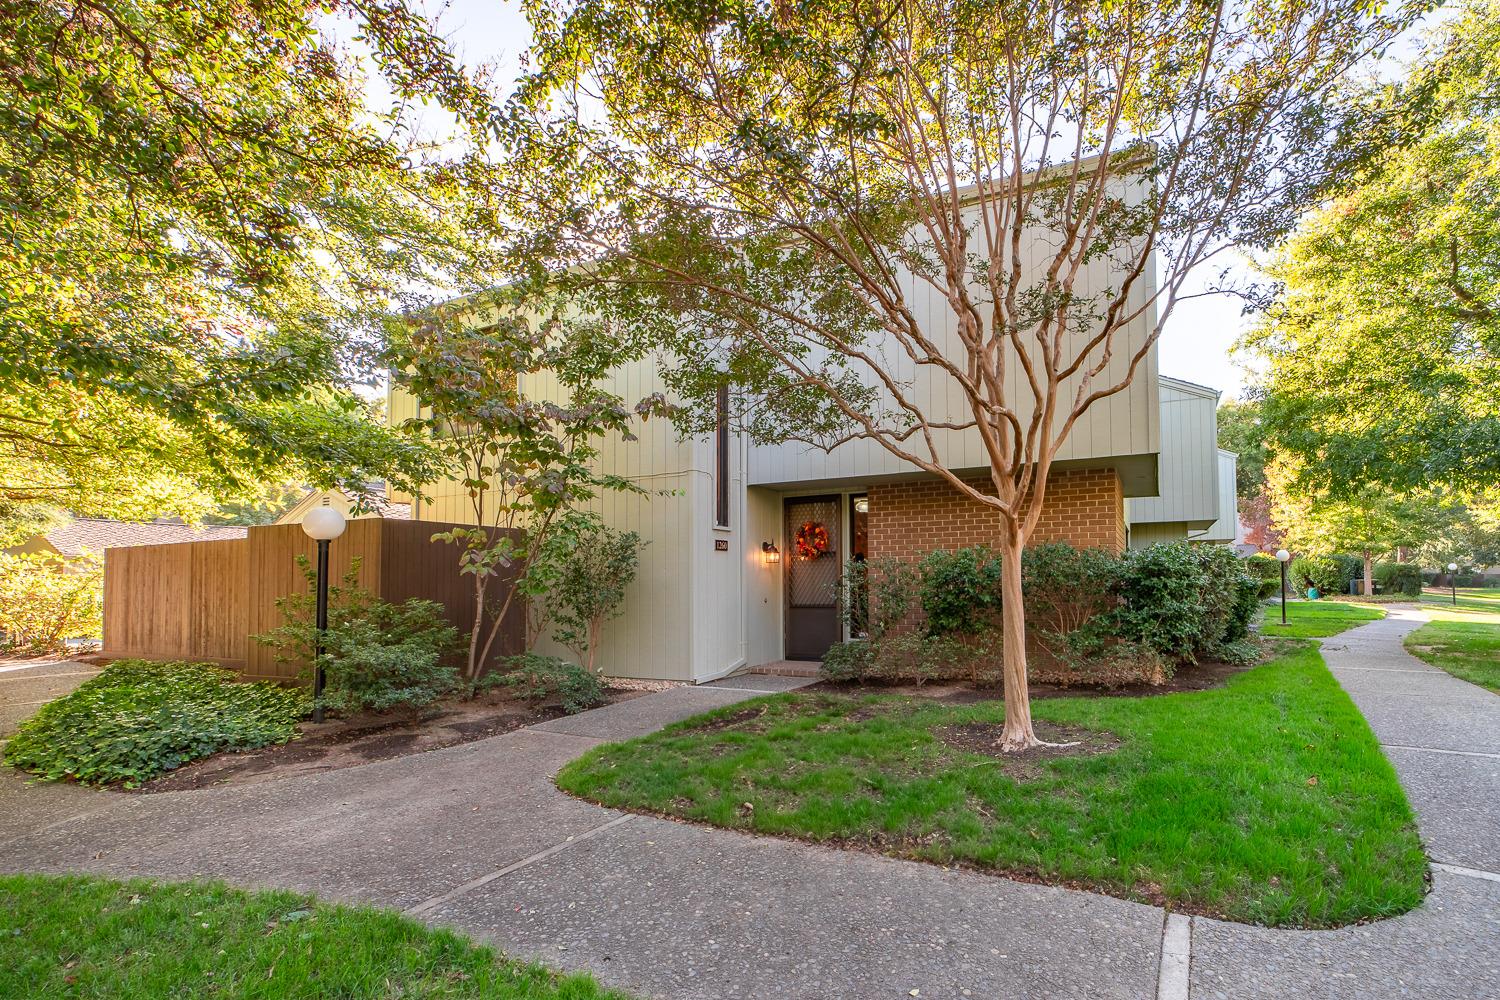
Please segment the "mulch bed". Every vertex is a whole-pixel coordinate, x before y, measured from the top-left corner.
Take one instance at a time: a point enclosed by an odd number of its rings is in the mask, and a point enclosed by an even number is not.
[[[182,767],[143,784],[130,794],[193,790],[230,785],[248,785],[290,776],[334,770],[449,747],[496,736],[565,715],[557,705],[532,706],[493,689],[468,701],[442,701],[421,710],[372,713],[300,725],[301,736],[288,743],[239,753],[225,752]],[[646,692],[611,688],[606,690],[607,704],[628,700]]]
[[[1160,685],[1130,684],[1113,687],[1073,685],[1067,686],[1031,681],[1029,691],[1031,699],[1056,698],[1085,698],[1138,697],[1207,690],[1222,687],[1230,677],[1249,669],[1251,665],[1230,664],[1219,662],[1180,665],[1173,677]],[[822,681],[797,689],[798,693],[824,692],[849,695],[892,694],[963,704],[1002,700],[1000,685],[978,685],[968,681],[935,681],[920,685],[907,683],[891,684]]]
[[[1120,747],[1120,741],[1113,734],[1077,727],[1034,721],[1033,728],[1037,737],[1049,745],[1006,753],[999,748],[1003,725],[998,723],[969,723],[932,729],[933,735],[954,749],[990,757],[996,761],[1001,772],[1018,781],[1030,780],[1045,773],[1037,766],[1042,761],[1074,757],[1090,757],[1108,753]]]

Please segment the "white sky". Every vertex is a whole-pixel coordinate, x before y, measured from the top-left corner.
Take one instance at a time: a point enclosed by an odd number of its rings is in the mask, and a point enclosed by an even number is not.
[[[1159,346],[1159,366],[1161,373],[1220,389],[1226,399],[1239,395],[1244,386],[1247,373],[1229,352],[1252,318],[1242,314],[1242,300],[1225,294],[1179,301],[1168,319]],[[530,27],[517,3],[497,0],[425,0],[426,15],[437,24],[438,33],[447,39],[466,65],[494,65],[496,81],[502,83],[515,77],[519,58],[530,42]],[[1224,261],[1196,274],[1185,294],[1193,294],[1214,281],[1226,266],[1231,268],[1231,281],[1242,284],[1252,279],[1243,261]],[[1403,56],[1411,51],[1416,33],[1393,48]],[[1427,26],[1454,13],[1452,8],[1427,19]],[[1399,64],[1393,64],[1381,74],[1387,77],[1399,72]]]

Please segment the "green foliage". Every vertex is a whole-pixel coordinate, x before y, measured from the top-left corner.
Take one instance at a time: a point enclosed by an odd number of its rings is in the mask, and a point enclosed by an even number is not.
[[[825,653],[820,666],[820,676],[831,681],[849,681],[863,679],[871,674],[876,644],[868,639],[857,638],[833,644]]]
[[[1363,570],[1363,563],[1360,557],[1341,553],[1327,555],[1301,556],[1294,558],[1289,566],[1289,587],[1293,592],[1304,591],[1310,587],[1316,588],[1321,594],[1347,594],[1351,582],[1361,577]]]
[[[309,708],[305,693],[267,683],[238,683],[234,672],[204,663],[123,660],[114,662],[69,694],[47,704],[23,724],[4,747],[4,762],[48,780],[70,779],[89,784],[121,783],[130,788],[183,765],[222,751],[247,750],[288,741],[297,735],[297,723]]]
[[[1280,563],[1274,556],[1264,553],[1253,553],[1245,558],[1244,567],[1249,574],[1260,581],[1259,596],[1263,599],[1278,595],[1280,591]]]
[[[506,958],[451,931],[428,926],[389,909],[331,905],[304,894],[280,890],[248,892],[215,882],[116,881],[86,876],[0,875],[0,928],[6,960],[0,963],[0,997],[93,997],[114,1000],[158,1000],[218,993],[244,998],[386,1000],[630,1000],[624,994],[599,988],[589,976],[567,975]]]
[[[69,560],[47,553],[13,555],[0,553],[0,647],[28,653],[56,652],[65,648],[67,639],[98,639],[102,634],[102,606],[103,566],[101,561],[89,557]]]
[[[1438,486],[1461,490],[1492,487],[1500,476],[1500,397],[1492,390],[1500,380],[1500,177],[1493,167],[1500,155],[1500,105],[1494,83],[1500,76],[1500,3],[1473,0],[1434,30],[1407,78],[1371,94],[1371,122],[1389,123],[1389,129],[1373,128],[1360,140],[1374,151],[1365,168],[1339,176],[1340,188],[1280,250],[1269,271],[1283,290],[1248,343],[1268,364],[1265,418],[1275,450],[1297,457],[1304,488],[1329,490],[1337,499],[1356,499],[1373,487],[1397,495]]]
[[[358,584],[361,562],[357,557],[340,583],[329,586],[328,628],[324,638],[325,687],[322,702],[325,707],[348,715],[366,710],[382,711],[400,706],[422,707],[458,689],[458,672],[443,661],[457,647],[458,631],[445,619],[445,609],[437,602],[414,598],[397,605],[379,599]],[[312,664],[316,648],[316,570],[305,555],[296,558],[309,590],[276,599],[284,623],[254,639],[277,650],[280,662]]]
[[[916,611],[915,606],[922,583],[919,564],[891,557],[850,563],[840,587],[840,611],[853,634],[867,636],[876,642],[906,624]]]
[[[556,625],[555,638],[576,654],[587,672],[598,673],[595,662],[604,623],[620,614],[626,590],[637,574],[642,540],[636,532],[617,532],[604,525],[597,517],[578,517],[579,524],[572,530],[553,536],[567,539],[566,551],[560,555],[561,564],[545,598]]]
[[[188,5],[160,0],[65,0],[0,7],[0,360],[0,441],[6,469],[0,500],[51,502],[79,513],[128,517],[207,514],[221,501],[252,497],[264,481],[360,486],[377,477],[411,485],[433,472],[422,441],[374,422],[352,383],[372,376],[382,316],[411,304],[411,287],[450,284],[473,268],[443,210],[453,189],[411,130],[413,100],[372,115],[361,66],[375,66],[404,97],[439,94],[456,100],[465,89],[443,46],[401,0],[341,6],[370,40],[369,57],[357,62],[307,5],[204,0]]]
[[[1398,593],[1413,597],[1420,597],[1422,591],[1423,581],[1420,567],[1414,563],[1380,562],[1373,567],[1373,580],[1385,594]]]
[[[1266,466],[1271,454],[1266,439],[1267,431],[1262,414],[1263,404],[1257,400],[1226,400],[1217,408],[1217,447],[1237,453],[1237,494],[1241,497],[1251,497],[1261,492],[1266,486]]]
[[[1026,549],[1023,553],[1023,587],[1025,595],[1028,632],[1033,641],[1056,659],[1076,663],[1082,658],[1102,654],[1104,631],[1092,625],[1095,621],[1103,623],[1118,604],[1117,590],[1122,563],[1117,557],[1100,549],[1078,549],[1064,543],[1049,543]]]
[[[1122,603],[1099,625],[1114,637],[1140,643],[1170,660],[1193,660],[1203,645],[1205,634],[1205,598],[1213,583],[1207,568],[1192,548],[1184,544],[1157,544],[1144,549],[1129,551],[1124,555],[1116,589]]]
[[[406,429],[427,436],[470,499],[470,524],[433,535],[457,548],[460,572],[474,580],[476,614],[463,678],[475,681],[512,606],[541,596],[556,579],[560,564],[548,542],[554,533],[575,533],[580,521],[567,515],[605,491],[646,492],[630,479],[596,471],[603,441],[613,435],[630,440],[633,417],[660,411],[660,399],[644,400],[633,409],[619,397],[601,387],[609,372],[627,357],[624,348],[585,323],[583,331],[560,323],[550,311],[566,307],[553,288],[517,284],[481,297],[430,309],[395,328],[388,357],[395,385],[422,403],[422,414],[405,422]],[[548,387],[544,395],[527,394],[533,384]]]
[[[968,547],[954,551],[934,550],[923,559],[919,568],[921,582],[920,599],[929,634],[972,633],[993,625],[998,618],[1001,605],[1001,561],[986,547]]]
[[[526,653],[507,659],[504,673],[488,675],[498,683],[508,688],[520,698],[538,704],[557,700],[567,714],[575,714],[602,704],[605,699],[604,689],[598,677],[578,665],[559,658],[533,653]]]

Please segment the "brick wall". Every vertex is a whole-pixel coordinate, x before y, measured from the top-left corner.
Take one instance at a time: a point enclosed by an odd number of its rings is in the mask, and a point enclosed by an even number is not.
[[[993,509],[974,501],[941,480],[880,484],[869,487],[869,558],[912,556],[939,549],[950,550],[978,544],[993,545],[999,529],[999,515]],[[1029,544],[1061,540],[1080,548],[1102,548],[1118,553],[1125,549],[1126,539],[1122,485],[1113,468],[1052,472],[1045,492],[1043,511]],[[978,489],[989,490],[988,479],[973,482]]]

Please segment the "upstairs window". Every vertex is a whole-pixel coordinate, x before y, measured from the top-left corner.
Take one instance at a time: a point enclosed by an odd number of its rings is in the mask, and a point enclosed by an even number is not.
[[[728,383],[718,386],[716,404],[715,452],[715,526],[723,528],[730,528],[729,440],[728,417]]]

